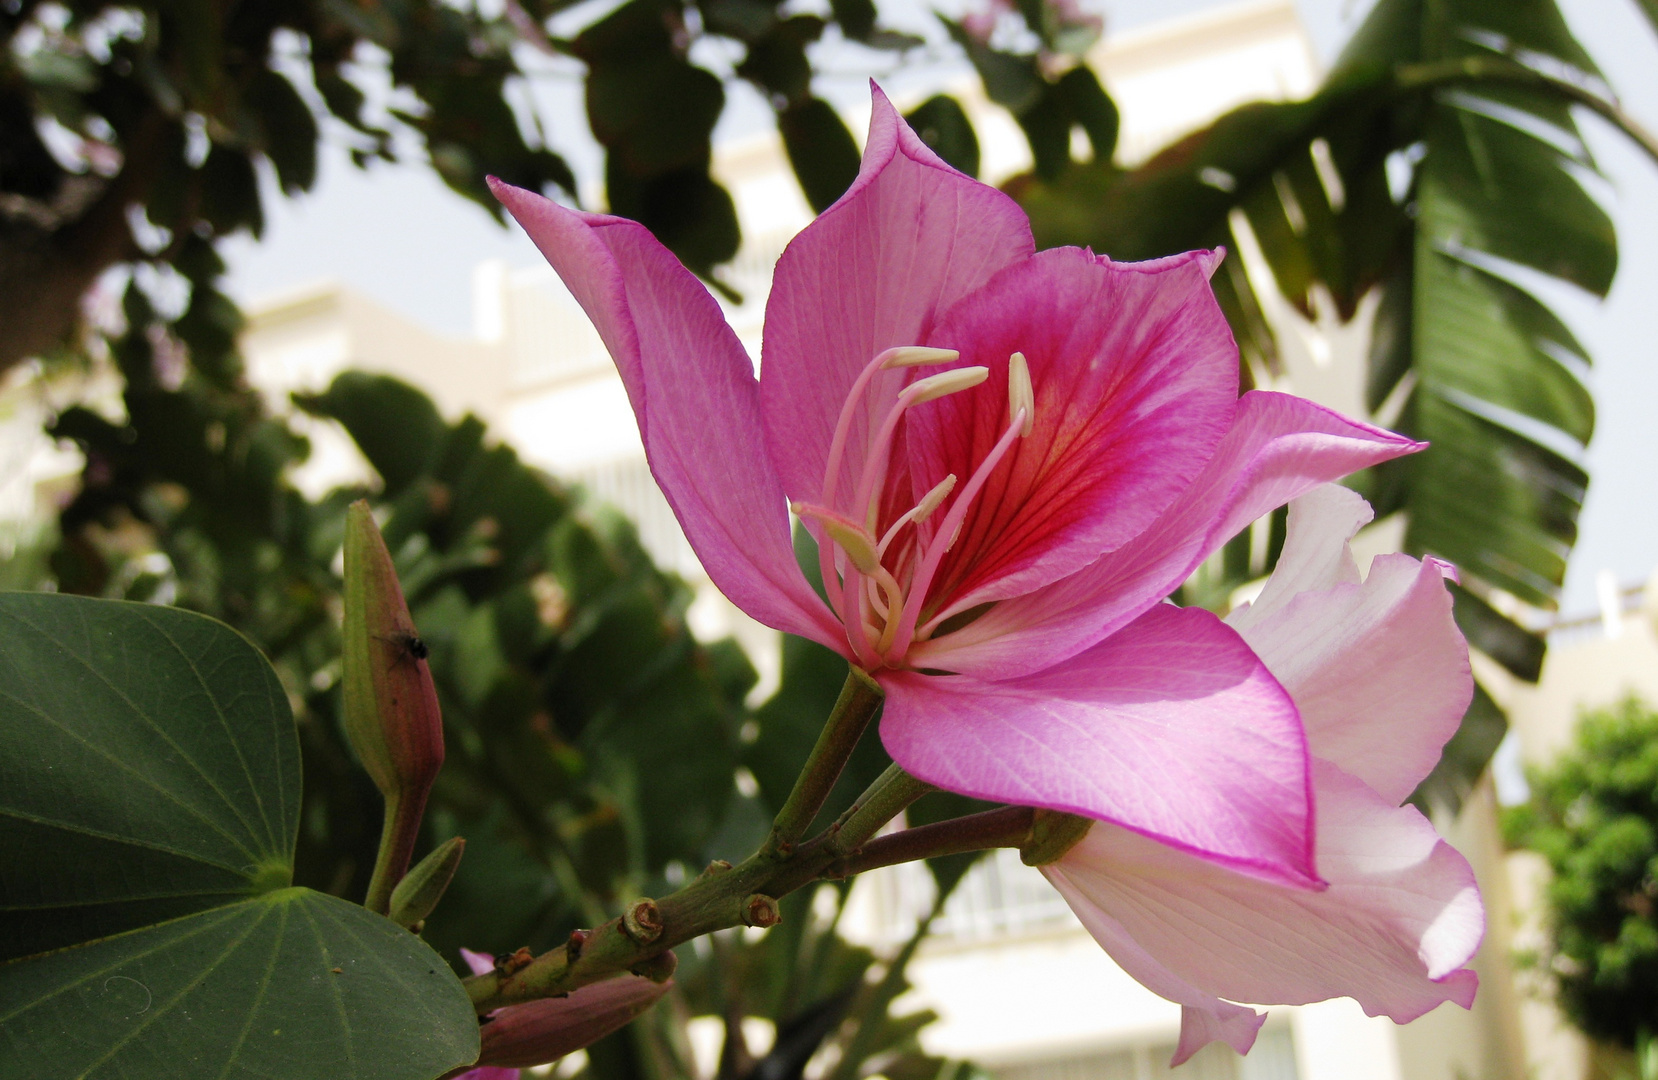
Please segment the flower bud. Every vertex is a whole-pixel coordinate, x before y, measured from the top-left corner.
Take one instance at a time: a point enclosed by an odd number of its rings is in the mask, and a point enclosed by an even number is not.
[[[436,848],[410,870],[394,888],[391,895],[389,917],[400,925],[414,930],[429,916],[443,896],[460,862],[465,846],[464,837],[454,837]]]
[[[355,751],[386,801],[385,822],[365,906],[382,914],[390,912],[392,890],[402,878],[414,849],[429,792],[444,760],[441,714],[426,659],[428,649],[416,634],[388,550],[365,501],[358,500],[348,508],[344,550],[343,705],[345,731]]]
[[[359,500],[348,509],[345,543],[343,658],[344,727],[355,752],[388,802],[413,801],[423,804],[444,759],[440,707],[426,662],[427,648],[416,634],[390,556],[366,502]]]
[[[626,1025],[660,999],[672,985],[671,981],[660,983],[633,975],[626,975],[576,989],[564,997],[537,1000],[500,1009],[482,1026],[479,1066],[525,1068],[548,1063],[583,1048]]]

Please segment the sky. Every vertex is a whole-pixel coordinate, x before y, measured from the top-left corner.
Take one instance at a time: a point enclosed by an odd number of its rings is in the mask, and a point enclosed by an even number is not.
[[[481,208],[449,192],[423,165],[379,166],[360,172],[337,144],[322,155],[318,187],[300,200],[267,199],[267,229],[261,242],[237,239],[226,246],[231,293],[244,302],[321,279],[338,280],[433,330],[458,336],[470,333],[471,273],[478,262],[497,258],[513,266],[533,265],[540,257],[521,233],[500,226]],[[1620,237],[1620,269],[1607,302],[1563,291],[1550,299],[1596,359],[1589,381],[1598,407],[1597,431],[1585,460],[1592,479],[1561,607],[1569,615],[1594,611],[1596,575],[1610,569],[1624,585],[1642,582],[1658,568],[1658,337],[1652,326],[1658,307],[1658,167],[1597,117],[1583,120],[1587,140],[1608,182],[1595,188],[1612,214]],[[1567,19],[1629,111],[1650,130],[1658,131],[1658,38],[1630,0],[1561,0]],[[893,62],[852,46],[825,57],[816,90],[849,113],[867,106],[867,79],[873,75],[896,94],[965,73],[965,67],[947,62],[881,67]],[[600,157],[581,120],[580,71],[572,62],[551,61],[536,85],[547,115],[554,118],[553,142],[583,180],[600,175]],[[1361,0],[1298,0],[1298,9],[1322,59],[1329,63],[1369,6]],[[1085,6],[1105,12],[1108,32],[1128,30],[1217,6],[1225,0],[1083,0]],[[770,110],[754,90],[734,87],[715,140],[738,138],[769,127]],[[928,3],[881,4],[890,21],[920,29],[931,25]],[[603,0],[589,0],[565,13],[578,26]]]

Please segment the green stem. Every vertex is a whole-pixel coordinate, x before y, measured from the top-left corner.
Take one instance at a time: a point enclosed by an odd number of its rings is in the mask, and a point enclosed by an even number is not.
[[[369,910],[383,915],[389,913],[392,892],[407,872],[420,831],[426,800],[424,794],[417,798],[387,797],[381,837],[374,868],[364,905]]]
[[[1654,162],[1658,164],[1658,139],[1620,106],[1571,81],[1551,76],[1514,61],[1498,57],[1465,57],[1403,66],[1395,71],[1395,82],[1404,90],[1430,89],[1437,86],[1464,83],[1497,82],[1548,90],[1590,109],[1617,127],[1643,150]]]
[[[808,829],[829,795],[863,733],[883,700],[883,691],[865,672],[853,666],[811,753],[783,806],[779,811],[761,854],[771,857],[786,856]]]
[[[932,785],[911,776],[896,764],[892,764],[881,775],[827,831],[825,835],[829,848],[839,856],[847,855],[859,849],[885,825],[923,795],[935,789]]]

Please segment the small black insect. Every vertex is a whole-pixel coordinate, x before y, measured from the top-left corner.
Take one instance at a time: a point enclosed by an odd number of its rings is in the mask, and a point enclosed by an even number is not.
[[[400,653],[399,659],[405,658],[415,661],[425,661],[429,656],[429,648],[423,640],[411,631],[401,630],[391,635],[374,635],[380,640],[390,645]]]

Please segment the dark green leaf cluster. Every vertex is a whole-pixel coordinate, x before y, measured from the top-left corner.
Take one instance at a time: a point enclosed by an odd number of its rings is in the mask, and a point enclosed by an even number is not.
[[[515,113],[506,96],[509,82],[522,77],[506,24],[467,7],[427,2],[364,4],[348,0],[289,0],[228,6],[181,0],[116,5],[97,0],[19,0],[0,8],[0,191],[6,198],[0,235],[0,370],[73,337],[80,298],[108,267],[131,262],[172,267],[209,291],[217,277],[191,249],[244,229],[258,236],[266,219],[257,166],[266,161],[284,195],[303,193],[315,184],[323,119],[360,165],[423,151],[446,184],[500,216],[483,180],[490,173],[524,186],[574,188],[574,178],[535,125]],[[141,208],[136,228],[128,208]]]
[[[1531,801],[1507,812],[1503,826],[1509,844],[1534,849],[1546,858],[1553,873],[1546,896],[1552,938],[1546,960],[1563,1011],[1584,1033],[1631,1048],[1658,1032],[1658,712],[1631,697],[1615,707],[1585,714],[1572,749],[1547,768],[1530,771]]]
[[[772,103],[792,163],[813,208],[824,209],[857,175],[857,146],[841,119],[812,90],[808,48],[830,30],[874,50],[903,51],[921,41],[879,28],[872,0],[840,0],[827,17],[783,12],[776,0],[629,0],[567,40],[549,37],[548,22],[570,4],[556,0],[508,3],[499,11],[435,0],[279,0],[225,8],[192,0],[152,0],[123,6],[98,0],[16,0],[0,9],[0,371],[74,341],[81,296],[111,267],[135,262],[175,268],[209,290],[218,274],[190,273],[187,247],[245,230],[258,237],[266,220],[258,167],[267,162],[283,195],[307,192],[316,181],[321,140],[343,142],[355,164],[423,157],[449,187],[505,220],[485,181],[490,175],[531,190],[560,189],[574,199],[577,180],[551,144],[571,116],[546,116],[537,92],[565,56],[584,64],[587,124],[606,152],[605,185],[610,211],[644,222],[687,266],[707,277],[736,253],[741,238],[731,197],[710,174],[710,140],[732,79],[750,82]],[[946,115],[937,131],[953,160],[965,160],[972,133]],[[693,44],[717,38],[721,54],[741,54],[715,71],[690,60]]]
[[[1495,590],[1545,611],[1557,602],[1587,480],[1578,458],[1593,432],[1593,405],[1577,372],[1589,362],[1585,349],[1525,281],[1542,275],[1604,296],[1616,266],[1616,241],[1608,215],[1582,185],[1581,174],[1594,169],[1569,109],[1599,75],[1551,0],[1381,0],[1348,45],[1320,92],[1302,102],[1245,105],[1131,170],[1097,156],[1092,164],[1045,170],[1040,152],[1035,175],[1010,186],[1032,216],[1040,245],[1079,243],[1127,260],[1201,247],[1240,246],[1243,226],[1266,260],[1278,292],[1310,319],[1325,311],[1345,321],[1374,311],[1366,402],[1381,421],[1430,445],[1355,480],[1381,516],[1404,512],[1407,551],[1446,558],[1462,571],[1456,615],[1470,642],[1523,679],[1536,679],[1545,645],[1540,635],[1487,602]],[[1260,384],[1281,373],[1275,329],[1239,257],[1225,261],[1212,283],[1242,348],[1244,385]],[[1482,696],[1425,794],[1455,806],[1501,736],[1501,713]],[[1213,606],[1269,565],[1242,535],[1184,599]]]

